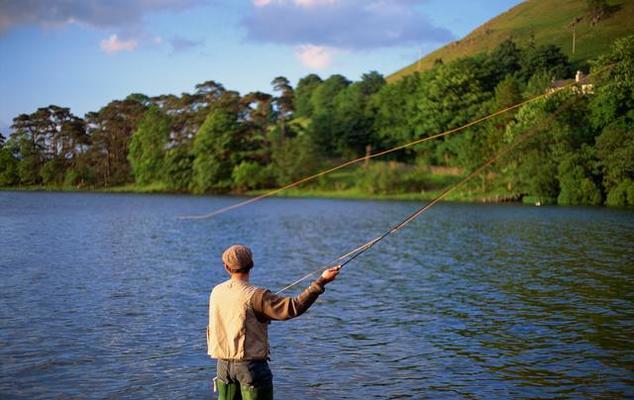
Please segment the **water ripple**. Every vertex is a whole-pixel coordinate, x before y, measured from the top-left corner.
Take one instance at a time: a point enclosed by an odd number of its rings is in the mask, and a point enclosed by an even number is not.
[[[272,363],[277,397],[286,399],[557,398],[634,398],[634,344],[634,213],[596,208],[525,207],[506,205],[442,204],[353,262],[302,319],[271,325]],[[272,199],[205,221],[180,221],[176,215],[201,213],[230,204],[236,199],[208,197],[0,192],[0,300],[0,398],[209,398],[214,365],[206,356],[204,336],[209,290],[225,278],[218,258],[224,248],[235,242],[250,244],[256,256],[252,281],[274,290],[376,235],[417,207],[417,203],[291,199]]]

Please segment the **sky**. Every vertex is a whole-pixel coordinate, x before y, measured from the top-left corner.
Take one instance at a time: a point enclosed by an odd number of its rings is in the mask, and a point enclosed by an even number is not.
[[[213,80],[243,94],[258,90],[271,93],[271,82],[276,76],[286,76],[294,86],[300,78],[312,72],[324,77],[340,74],[357,81],[362,74],[374,70],[387,76],[433,50],[462,37],[491,18],[521,2],[521,0],[0,0],[0,131],[7,136],[12,119],[21,113],[29,113],[51,104],[68,107],[78,116],[98,110],[112,100],[125,98],[129,93],[143,93],[150,96],[193,92],[197,83]]]

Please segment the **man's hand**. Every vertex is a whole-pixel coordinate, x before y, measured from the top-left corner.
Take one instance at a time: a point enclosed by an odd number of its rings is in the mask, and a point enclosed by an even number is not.
[[[322,273],[321,277],[324,282],[324,284],[326,284],[333,281],[339,273],[342,267],[341,265],[337,265],[337,266],[329,268]]]

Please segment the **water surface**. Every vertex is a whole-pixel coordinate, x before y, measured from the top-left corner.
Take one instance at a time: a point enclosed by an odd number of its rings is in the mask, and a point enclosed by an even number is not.
[[[272,362],[277,399],[461,398],[634,398],[634,212],[596,208],[532,207],[508,205],[441,204],[349,265],[308,313],[296,320],[271,324]],[[224,249],[235,242],[248,244],[256,254],[252,282],[275,290],[375,236],[417,208],[419,203],[299,199],[271,199],[204,221],[179,220],[177,215],[205,213],[237,201],[228,197],[0,192],[0,398],[133,398],[208,399],[215,364],[207,357],[204,337],[209,290],[225,278],[219,256]]]

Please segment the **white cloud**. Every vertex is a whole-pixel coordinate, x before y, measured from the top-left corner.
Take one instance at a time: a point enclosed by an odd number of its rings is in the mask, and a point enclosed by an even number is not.
[[[324,69],[330,66],[333,60],[333,56],[337,53],[336,49],[323,46],[309,45],[303,45],[295,47],[295,55],[302,63],[305,66],[312,69]]]
[[[338,0],[253,0],[253,4],[257,7],[265,7],[274,4],[284,5],[291,4],[304,7],[310,7],[322,5],[329,5],[337,3]]]
[[[310,7],[315,6],[326,4],[334,4],[338,1],[336,0],[294,0],[295,4],[306,7]]]
[[[123,40],[119,39],[118,34],[113,34],[107,39],[103,39],[100,43],[101,50],[107,53],[114,53],[122,51],[132,51],[136,49],[138,45],[137,41],[133,39]]]
[[[363,50],[390,47],[406,46],[445,42],[453,38],[453,34],[446,28],[436,26],[427,19],[418,6],[428,0],[251,0],[251,7],[241,22],[247,33],[247,41],[292,45],[310,45],[349,50]]]

